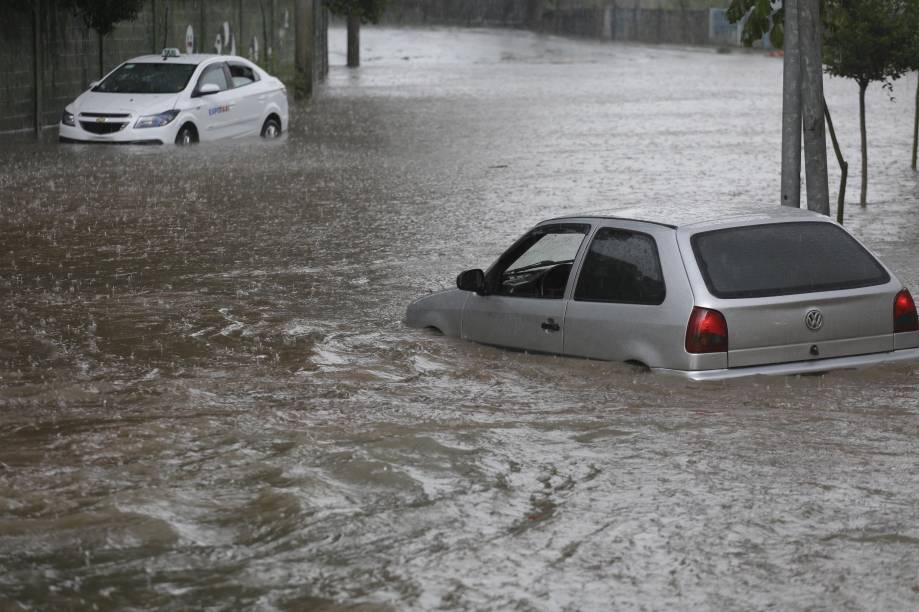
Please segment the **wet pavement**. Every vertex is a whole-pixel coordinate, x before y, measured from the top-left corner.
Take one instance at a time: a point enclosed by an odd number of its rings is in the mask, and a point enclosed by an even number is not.
[[[333,73],[314,101],[295,110],[290,135],[278,142],[219,143],[186,149],[78,147],[3,141],[0,150],[0,609],[362,609],[912,609],[919,603],[919,365],[904,365],[817,376],[690,384],[621,365],[508,352],[405,328],[404,306],[415,297],[450,284],[461,269],[485,266],[522,231],[548,216],[631,207],[707,215],[776,205],[779,169],[781,60],[750,53],[603,44],[503,31],[366,29],[363,68],[343,69],[344,31],[333,30]],[[870,206],[849,208],[847,224],[913,288],[919,288],[919,177],[909,169],[913,76],[897,83],[893,102],[878,88],[869,89]],[[854,175],[858,165],[857,86],[828,78],[827,96]],[[849,200],[857,198],[858,177],[849,177]]]

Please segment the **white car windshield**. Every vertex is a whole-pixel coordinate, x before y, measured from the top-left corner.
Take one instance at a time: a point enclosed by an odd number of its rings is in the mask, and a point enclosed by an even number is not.
[[[92,90],[95,92],[108,93],[153,94],[178,93],[185,89],[196,67],[192,64],[166,63],[125,63]]]

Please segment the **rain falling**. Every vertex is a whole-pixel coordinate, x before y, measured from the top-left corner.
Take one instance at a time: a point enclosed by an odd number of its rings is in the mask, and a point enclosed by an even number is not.
[[[453,285],[460,270],[488,267],[516,238],[543,219],[584,212],[714,216],[778,206],[783,60],[759,51],[601,42],[502,29],[368,27],[362,30],[362,68],[346,69],[344,29],[330,30],[331,71],[308,103],[291,103],[291,127],[279,140],[243,139],[180,147],[89,147],[2,137],[0,155],[0,609],[418,610],[423,609],[915,609],[919,600],[919,365],[909,363],[801,377],[760,377],[698,384],[628,365],[510,351],[409,328],[404,323],[406,306],[418,297]],[[915,73],[897,82],[895,101],[880,86],[869,89],[872,179],[869,206],[855,205],[859,181],[850,179],[846,226],[915,290],[919,287],[919,181],[908,165]],[[858,102],[850,80],[826,76],[823,86],[843,148],[858,159]],[[831,158],[829,183],[834,197],[839,173]]]

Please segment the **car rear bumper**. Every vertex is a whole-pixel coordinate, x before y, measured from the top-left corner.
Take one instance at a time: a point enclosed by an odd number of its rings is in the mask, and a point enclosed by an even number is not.
[[[652,368],[657,372],[674,375],[696,381],[722,380],[760,375],[789,375],[814,374],[843,369],[855,369],[890,363],[919,362],[919,347],[888,352],[809,361],[726,369],[689,371],[660,368]]]

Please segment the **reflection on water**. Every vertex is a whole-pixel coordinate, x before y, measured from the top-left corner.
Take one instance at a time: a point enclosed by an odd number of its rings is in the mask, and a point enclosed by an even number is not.
[[[0,156],[0,608],[333,609],[358,602],[370,608],[594,609],[619,608],[912,608],[919,602],[918,367],[908,365],[811,377],[696,384],[643,373],[628,366],[507,352],[407,329],[401,321],[409,300],[450,283],[460,269],[486,266],[511,240],[543,217],[631,207],[705,215],[771,204],[777,191],[781,61],[755,55],[575,42],[514,32],[366,30],[366,65],[356,72],[336,67],[317,99],[295,111],[293,131],[284,141],[225,143],[188,149],[71,147],[5,143]],[[878,90],[870,97],[873,173],[869,208],[850,207],[849,225],[912,286],[919,287],[916,175],[908,169],[909,104],[891,102]],[[852,83],[828,79],[828,95],[850,164],[857,162],[857,98]]]

